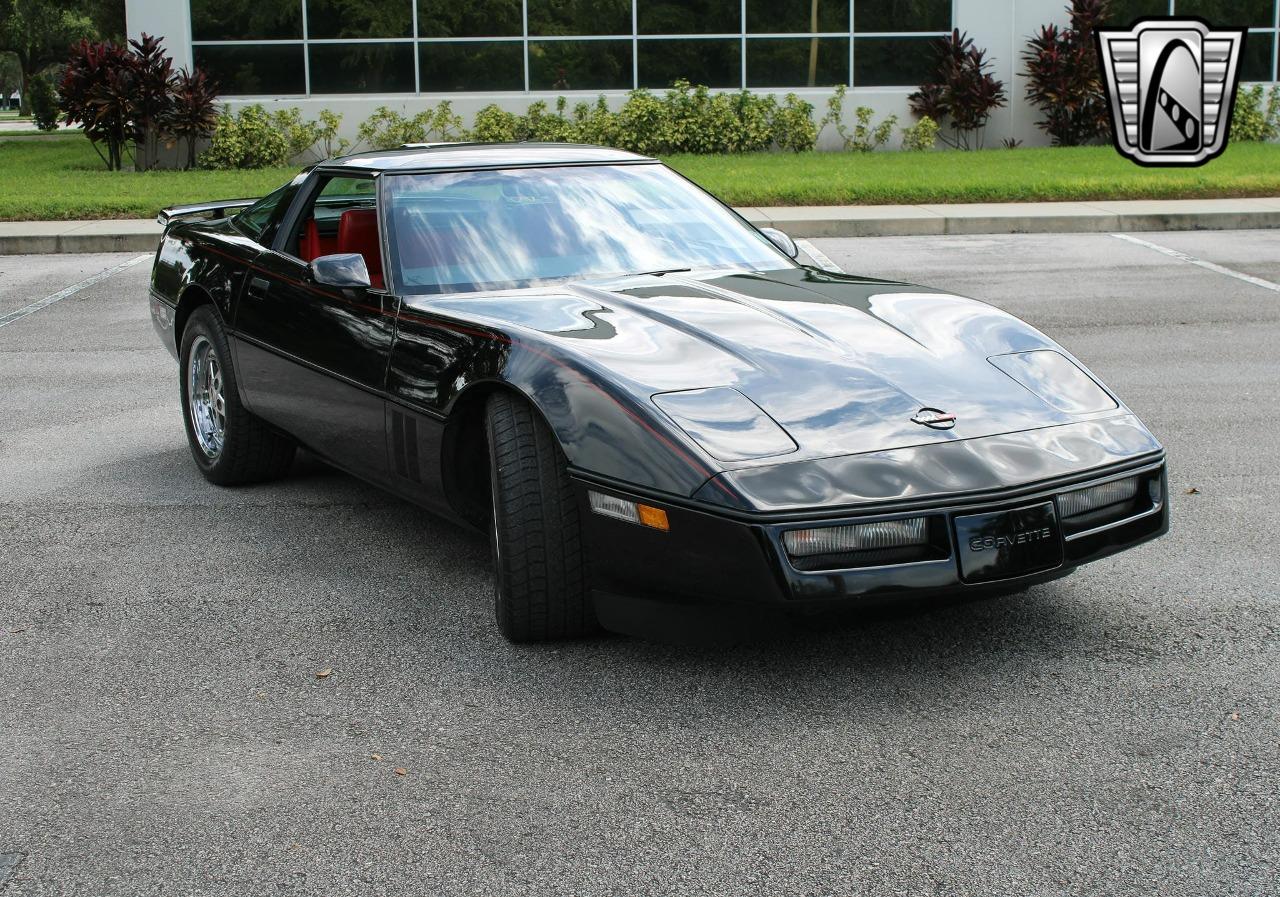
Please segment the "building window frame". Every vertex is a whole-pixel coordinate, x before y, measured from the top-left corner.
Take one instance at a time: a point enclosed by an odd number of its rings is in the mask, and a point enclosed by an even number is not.
[[[193,54],[202,47],[302,46],[304,94],[282,94],[270,91],[259,94],[227,93],[229,97],[248,99],[266,96],[310,98],[330,95],[312,93],[310,47],[314,45],[413,44],[413,92],[370,93],[368,96],[438,96],[453,97],[511,95],[513,91],[423,91],[421,48],[433,44],[480,42],[517,44],[521,45],[523,94],[531,94],[530,73],[530,43],[604,41],[629,41],[631,47],[630,88],[635,89],[643,81],[639,62],[641,42],[656,40],[736,40],[739,44],[739,69],[737,83],[721,89],[730,90],[748,89],[748,61],[752,41],[787,39],[806,40],[825,39],[845,39],[849,42],[844,82],[854,90],[898,91],[914,89],[919,85],[860,85],[854,80],[858,38],[946,38],[951,31],[859,32],[855,30],[856,0],[848,0],[848,29],[835,31],[769,32],[747,32],[747,0],[739,0],[739,29],[709,34],[641,34],[638,27],[638,0],[630,1],[630,35],[531,35],[529,28],[529,0],[520,0],[521,33],[495,36],[425,36],[421,34],[418,0],[412,2],[412,37],[377,38],[311,38],[309,29],[307,0],[297,0],[301,10],[302,38],[247,40],[194,40],[194,15],[187,15],[188,42]],[[756,89],[762,91],[791,90],[828,91],[828,86],[796,84]],[[1277,18],[1274,28],[1249,29],[1273,35],[1280,31],[1280,0],[1276,0]],[[567,94],[599,94],[600,87],[558,91]],[[957,0],[949,4],[950,23],[955,26]],[[1273,58],[1280,45],[1280,40],[1273,40]],[[1168,0],[1172,10],[1175,0]]]

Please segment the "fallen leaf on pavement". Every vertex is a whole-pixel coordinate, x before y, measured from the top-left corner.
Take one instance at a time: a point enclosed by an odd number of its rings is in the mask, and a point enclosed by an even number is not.
[[[377,761],[381,761],[383,757],[379,754],[375,753],[370,755],[370,759]]]
[[[320,679],[324,679],[329,677],[332,673],[332,669],[328,668],[319,671],[315,674],[316,678]]]
[[[397,767],[394,769],[394,773],[399,776],[403,776],[407,775],[407,770],[402,767]]]
[[[1200,494],[1200,490],[1195,487],[1191,487],[1185,490],[1185,494],[1190,495],[1195,495]]]

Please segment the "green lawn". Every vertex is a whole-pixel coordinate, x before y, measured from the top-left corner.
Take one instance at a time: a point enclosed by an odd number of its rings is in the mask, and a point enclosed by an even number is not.
[[[1111,147],[996,149],[969,153],[935,152],[926,154],[891,152],[857,155],[842,153],[725,157],[681,156],[666,161],[731,204],[744,206],[859,204],[917,204],[941,202],[988,202],[1280,196],[1280,144],[1241,143],[1229,146],[1224,155],[1198,169],[1147,169],[1122,157]]]
[[[1280,195],[1280,144],[1241,144],[1232,146],[1222,157],[1199,169],[1144,169],[1122,158],[1110,147],[996,150],[971,153],[939,152],[924,154],[888,153],[861,155],[842,153],[766,154],[722,157],[678,156],[666,161],[731,204],[749,206],[1111,199],[1130,198],[1190,198]],[[88,142],[79,135],[42,140],[0,139],[0,220],[46,220],[151,216],[162,207],[178,203],[262,195],[293,176],[295,168],[232,172],[107,172]]]

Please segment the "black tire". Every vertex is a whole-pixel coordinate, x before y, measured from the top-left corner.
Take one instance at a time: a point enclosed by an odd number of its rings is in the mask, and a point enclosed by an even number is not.
[[[219,315],[212,305],[203,305],[192,313],[182,333],[180,357],[180,383],[182,412],[190,449],[196,464],[206,479],[218,485],[233,486],[279,478],[289,471],[296,451],[295,442],[271,429],[245,409],[240,400],[227,337]],[[222,433],[220,442],[211,435],[209,427],[203,428],[203,435],[198,435],[192,408],[192,362],[197,352],[200,359],[213,359],[220,379]],[[197,401],[197,407],[203,408],[210,404],[202,398]]]
[[[599,629],[590,595],[588,572],[582,546],[579,509],[566,470],[566,461],[554,435],[529,404],[510,394],[498,393],[489,398],[486,414],[492,500],[491,535],[497,627],[512,642],[570,639],[593,633]]]

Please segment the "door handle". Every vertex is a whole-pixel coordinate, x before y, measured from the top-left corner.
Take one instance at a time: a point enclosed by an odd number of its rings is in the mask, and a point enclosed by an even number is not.
[[[255,276],[250,279],[249,284],[250,290],[257,290],[263,292],[269,291],[270,285],[270,281],[264,278]]]

